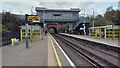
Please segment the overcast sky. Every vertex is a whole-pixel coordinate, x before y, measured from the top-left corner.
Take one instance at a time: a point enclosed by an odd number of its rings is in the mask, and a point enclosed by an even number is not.
[[[35,10],[34,8],[37,6],[43,6],[49,9],[49,8],[54,9],[52,8],[61,9],[70,9],[72,6],[72,8],[76,8],[85,9],[86,14],[88,15],[92,15],[92,8],[94,8],[95,14],[96,15],[100,14],[104,14],[106,10],[107,7],[112,6],[113,6],[114,9],[118,9],[118,1],[120,0],[116,0],[112,1],[114,0],[109,0],[108,2],[100,1],[101,0],[95,1],[90,1],[92,0],[86,1],[80,1],[76,0],[76,2],[74,2],[71,0],[64,0],[61,2],[52,0],[51,2],[47,2],[46,0],[45,2],[42,0],[40,3],[40,0],[39,1],[37,0],[32,1],[34,0],[28,0],[30,1],[26,0],[22,1],[23,0],[18,1],[10,0],[12,1],[6,0],[5,0],[1,2],[0,5],[2,5],[2,7],[0,9],[2,11],[4,10],[9,11],[16,14],[27,14],[25,13],[30,14],[31,12],[31,7],[33,11],[35,14]],[[83,11],[81,11],[80,14],[83,14]],[[32,7],[33,5],[33,8]]]

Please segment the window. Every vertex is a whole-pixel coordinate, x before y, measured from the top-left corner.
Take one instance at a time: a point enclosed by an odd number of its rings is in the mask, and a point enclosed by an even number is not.
[[[22,32],[25,32],[25,29],[22,29]]]
[[[73,12],[73,16],[77,15],[75,14],[77,13]]]
[[[61,16],[61,14],[53,14],[53,16]]]

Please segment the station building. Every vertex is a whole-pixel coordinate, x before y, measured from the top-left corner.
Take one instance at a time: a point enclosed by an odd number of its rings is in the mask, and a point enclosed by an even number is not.
[[[41,35],[42,36],[41,34],[45,31],[43,30],[48,30],[52,28],[53,28],[56,33],[57,33],[57,32],[60,28],[61,25],[66,23],[70,24],[69,25],[68,31],[71,33],[72,33],[75,27],[75,26],[79,21],[79,14],[80,10],[77,8],[63,9],[48,9],[44,7],[36,7],[35,9],[37,13],[35,14],[39,16],[40,16],[40,22],[36,22],[38,23],[34,22],[32,27],[30,23],[28,29],[29,40],[32,40],[33,38],[35,39],[39,38],[37,39],[41,39]],[[20,27],[20,33],[21,41],[24,40],[25,40],[25,34],[26,36],[25,30],[25,28],[26,30],[25,25],[21,26]],[[25,16],[20,16],[19,15],[20,19],[25,20]]]
[[[72,32],[73,32],[74,29],[76,24],[79,22],[79,15],[80,9],[76,8],[64,9],[48,9],[44,7],[36,7],[35,9],[37,12],[36,16],[37,15],[39,15],[41,19],[40,23],[48,24],[49,22],[49,24],[56,23],[62,24],[67,23],[69,23],[69,31]]]

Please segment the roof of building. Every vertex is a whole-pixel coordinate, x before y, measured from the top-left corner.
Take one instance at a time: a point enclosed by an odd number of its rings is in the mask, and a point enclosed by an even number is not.
[[[99,28],[107,28],[107,26],[99,26],[97,27],[90,27],[90,29],[96,28],[94,29]]]
[[[74,12],[80,12],[80,9],[79,8],[75,8],[65,9],[48,9],[44,7],[36,7],[35,10],[38,11],[44,11],[42,10],[47,11],[58,11],[71,12],[71,11]]]
[[[107,26],[102,26],[94,27],[90,27],[90,29],[95,28],[114,28],[112,29],[118,28],[116,29],[120,28],[120,25],[112,25],[114,26],[110,25],[105,25]]]
[[[32,25],[33,28],[40,28],[40,26],[36,25]],[[20,28],[26,28],[26,26],[24,25],[20,26],[18,27]],[[28,28],[31,28],[31,25],[29,25]]]

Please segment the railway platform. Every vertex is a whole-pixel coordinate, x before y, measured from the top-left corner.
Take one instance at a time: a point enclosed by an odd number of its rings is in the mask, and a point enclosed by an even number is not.
[[[108,39],[99,38],[95,38],[90,36],[79,35],[71,34],[63,33],[59,33],[61,34],[70,36],[75,37],[82,39],[83,39],[95,42],[104,44],[114,46],[116,47],[120,47],[120,45],[118,44],[120,40],[116,39],[112,39],[114,40],[110,39],[106,38]]]
[[[20,44],[12,46],[13,45],[11,45],[0,47],[2,55],[2,66],[39,66],[37,67],[42,66],[51,66],[55,67],[58,66],[56,67],[67,66],[71,66],[70,61],[69,63],[70,59],[68,62],[68,56],[66,59],[65,52],[63,55],[64,50],[63,52],[62,49],[61,50],[57,42],[55,42],[54,38],[49,34],[48,34],[44,36],[43,40],[33,40],[32,44],[30,41],[29,44],[29,48],[25,48],[25,42],[21,42]]]

